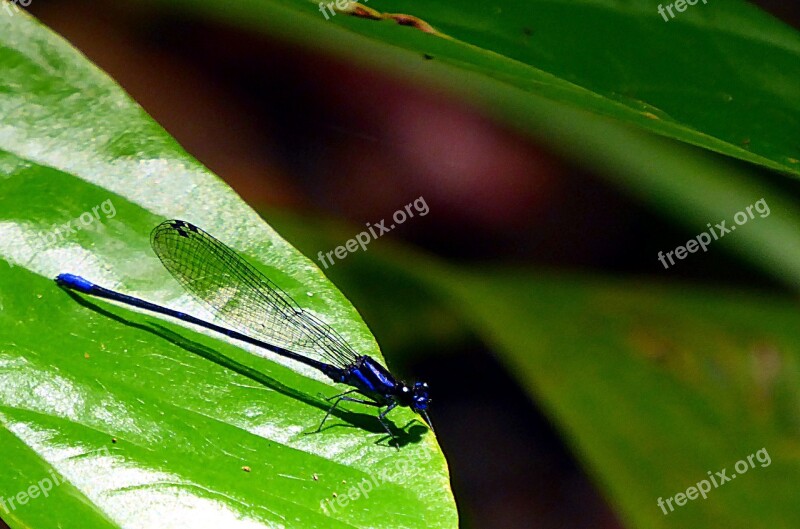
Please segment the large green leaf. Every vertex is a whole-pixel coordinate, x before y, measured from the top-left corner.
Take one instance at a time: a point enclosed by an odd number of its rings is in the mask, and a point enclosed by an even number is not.
[[[275,233],[226,186],[188,155],[108,78],[62,40],[25,15],[0,16],[0,228],[0,256],[10,265],[0,273],[0,448],[5,463],[0,474],[0,498],[14,498],[50,478],[63,482],[49,491],[0,512],[11,527],[327,527],[455,527],[457,520],[445,462],[433,436],[405,409],[389,416],[407,431],[401,451],[388,447],[372,410],[351,406],[336,414],[320,434],[305,435],[318,425],[328,405],[318,394],[331,395],[340,390],[305,368],[254,354],[214,336],[120,306],[63,292],[51,279],[59,272],[77,273],[106,286],[169,305],[199,311],[162,268],[149,249],[148,232],[163,218],[178,217],[197,223],[245,255],[290,294],[341,332],[359,351],[381,358],[376,342],[355,310],[321,272]]]
[[[545,276],[509,271],[484,271],[478,275],[449,275],[445,286],[461,311],[505,360],[518,380],[549,412],[631,527],[701,529],[710,527],[773,529],[798,527],[800,510],[795,494],[800,463],[797,434],[800,423],[800,320],[795,302],[770,300],[734,292],[692,291],[683,288]],[[700,497],[680,506],[671,498],[724,469],[732,481],[710,484],[706,500]],[[661,509],[657,500],[672,500]],[[750,456],[753,463],[738,464]]]

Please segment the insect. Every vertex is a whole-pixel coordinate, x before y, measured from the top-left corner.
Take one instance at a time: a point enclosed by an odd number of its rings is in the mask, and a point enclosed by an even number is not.
[[[432,431],[428,410],[431,401],[427,382],[417,382],[409,385],[395,378],[386,367],[368,355],[359,355],[335,330],[308,311],[301,308],[289,295],[230,248],[197,226],[183,220],[168,220],[157,226],[150,235],[152,248],[164,266],[186,291],[211,311],[220,325],[131,296],[101,287],[79,276],[67,273],[59,274],[54,280],[63,288],[111,300],[175,318],[200,326],[315,368],[337,383],[348,385],[351,389],[327,399],[333,402],[316,431],[320,431],[328,417],[342,401],[351,401],[379,408],[378,419],[393,441],[398,441],[386,422],[386,415],[398,406],[407,406],[420,415]]]

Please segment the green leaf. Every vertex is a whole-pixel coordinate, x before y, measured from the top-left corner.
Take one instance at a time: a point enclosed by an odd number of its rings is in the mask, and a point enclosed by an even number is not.
[[[576,108],[607,117],[671,138],[763,166],[800,175],[800,146],[793,140],[800,120],[800,34],[748,3],[740,0],[692,7],[666,23],[651,2],[587,2],[508,0],[491,3],[469,3],[447,0],[399,5],[379,0],[362,4],[381,14],[396,13],[413,16],[437,29],[439,36],[388,20],[373,20],[341,13],[325,18],[317,2],[288,0],[246,0],[221,8],[213,1],[169,0],[167,4],[217,19],[225,19],[308,46],[346,56],[355,62],[412,80],[432,82],[522,126],[562,151],[569,145],[583,149],[577,138],[603,139],[593,128],[609,128],[611,141],[625,130],[599,119],[589,130],[582,130]]]
[[[445,284],[455,305],[503,358],[523,387],[555,417],[563,433],[632,528],[792,528],[800,519],[800,507],[795,499],[796,477],[800,467],[796,439],[800,421],[797,405],[800,394],[800,324],[796,303],[733,292],[701,291],[636,283],[535,275],[528,273],[496,270],[462,275],[450,274]],[[681,506],[659,508],[657,501],[675,496],[723,469],[740,476]],[[755,456],[745,472],[735,472],[734,465],[763,449],[761,463]]]
[[[311,435],[329,406],[318,394],[333,395],[341,390],[308,370],[273,357],[263,358],[216,336],[128,308],[62,291],[51,279],[60,272],[74,272],[109,288],[189,311],[200,310],[172,280],[149,249],[149,231],[164,218],[182,218],[198,224],[240,252],[301,303],[340,331],[359,351],[382,359],[374,339],[354,308],[320,271],[272,230],[226,186],[188,155],[108,78],[59,37],[21,13],[12,17],[0,16],[0,255],[8,264],[0,275],[0,451],[6,464],[0,476],[0,498],[18,498],[13,505],[0,506],[0,516],[13,527],[325,527],[456,527],[457,519],[445,462],[433,436],[405,408],[389,415],[395,425],[407,429],[406,443],[399,452],[387,446],[373,410],[352,406],[333,416],[322,433]],[[60,482],[43,497],[44,479]]]

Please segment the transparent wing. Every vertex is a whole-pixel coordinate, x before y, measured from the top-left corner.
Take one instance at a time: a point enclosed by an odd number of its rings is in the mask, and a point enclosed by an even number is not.
[[[356,362],[358,355],[336,331],[310,313],[300,308],[298,304],[272,281],[248,263],[233,250],[200,228],[182,220],[169,220],[158,225],[151,234],[152,247],[164,266],[179,283],[199,301],[210,309],[219,322],[239,332],[286,349],[312,357],[340,367],[345,367]]]

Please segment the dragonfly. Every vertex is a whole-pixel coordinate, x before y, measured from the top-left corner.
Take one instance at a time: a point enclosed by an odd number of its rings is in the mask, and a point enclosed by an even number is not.
[[[336,383],[350,386],[348,390],[328,398],[332,403],[315,432],[320,432],[325,422],[341,402],[348,401],[378,408],[377,418],[398,448],[397,438],[387,424],[386,416],[398,406],[409,408],[421,416],[432,432],[433,427],[428,414],[430,404],[429,387],[425,381],[407,384],[393,375],[387,368],[369,355],[358,354],[338,332],[309,311],[304,309],[284,291],[232,249],[197,226],[182,220],[167,220],[154,228],[151,235],[151,246],[160,261],[177,282],[214,316],[215,323],[135,297],[102,287],[80,276],[69,273],[59,274],[54,280],[62,288],[118,302],[194,324],[314,368]]]

